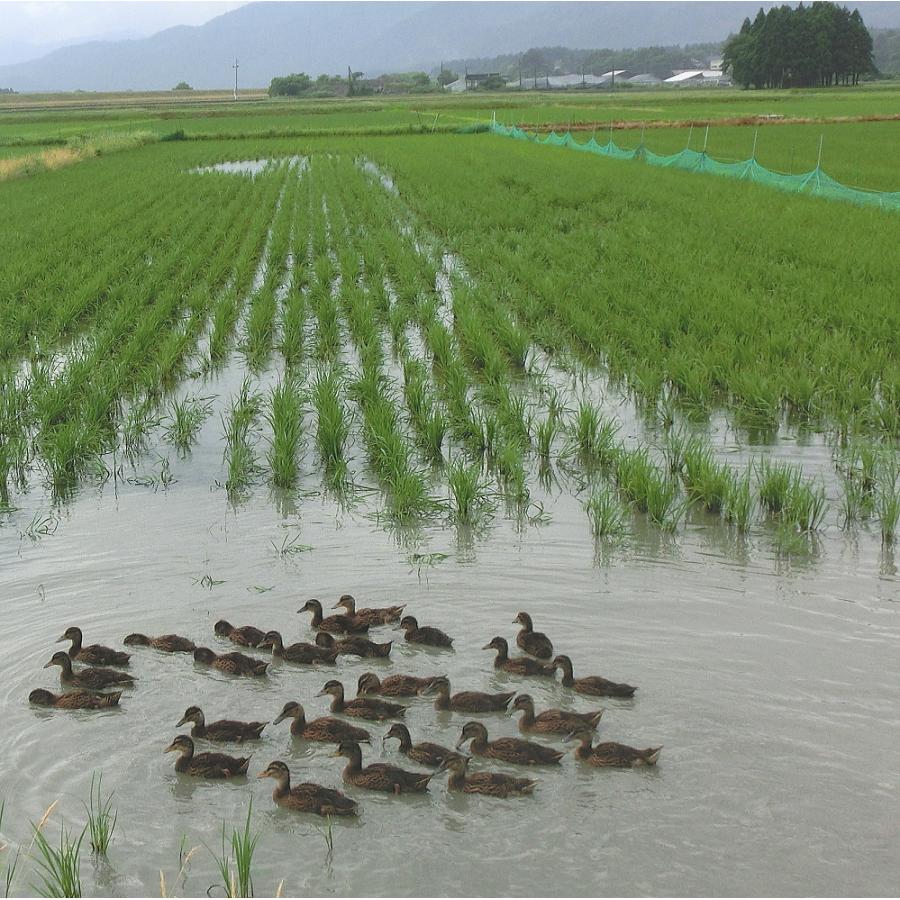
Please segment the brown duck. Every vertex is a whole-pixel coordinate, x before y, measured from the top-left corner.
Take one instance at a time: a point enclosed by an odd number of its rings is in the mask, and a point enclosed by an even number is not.
[[[36,705],[68,710],[83,709],[100,709],[118,706],[122,692],[99,693],[87,690],[71,690],[57,695],[43,689],[35,689],[29,695],[29,702]]]
[[[196,649],[195,643],[190,639],[174,634],[168,634],[155,637],[151,637],[138,633],[132,633],[125,637],[123,642],[125,645],[146,646],[152,647],[163,652],[172,653],[180,652],[191,653]]]
[[[216,635],[220,637],[225,638],[241,646],[257,647],[265,637],[265,632],[258,628],[248,625],[237,628],[231,625],[228,621],[223,619],[216,622],[214,628]]]
[[[178,735],[164,752],[176,752],[180,754],[174,766],[177,772],[203,778],[222,779],[246,775],[251,757],[239,758],[219,753],[207,752],[195,754],[193,740],[186,735]]]
[[[131,686],[135,681],[135,677],[109,668],[89,667],[74,673],[71,659],[67,653],[59,651],[55,653],[49,662],[45,664],[44,668],[49,668],[56,665],[61,667],[61,682],[82,688],[101,689],[117,685]]]
[[[353,816],[357,814],[357,803],[339,791],[321,786],[314,783],[302,783],[291,787],[289,768],[282,761],[272,761],[266,769],[258,774],[258,778],[273,778],[276,782],[272,797],[275,803],[284,808],[326,816]]]
[[[537,676],[552,677],[555,673],[554,665],[546,665],[526,656],[512,658],[508,657],[508,642],[503,638],[498,636],[493,638],[490,643],[484,646],[484,650],[493,649],[497,651],[497,655],[494,661],[494,668],[513,674],[529,676]]]
[[[204,739],[216,742],[235,742],[240,743],[247,740],[255,740],[260,739],[262,731],[268,722],[245,722],[233,720],[220,720],[207,724],[202,710],[197,706],[189,706],[175,727],[179,727],[189,722],[194,723],[190,735],[195,739]]]
[[[613,742],[602,742],[592,747],[592,734],[588,728],[582,728],[570,737],[580,742],[573,752],[576,758],[594,767],[614,767],[623,768],[655,765],[658,760],[662,747],[639,749]]]
[[[338,653],[336,649],[330,649],[305,642],[294,643],[285,647],[280,633],[276,631],[269,631],[257,647],[261,649],[271,647],[273,657],[300,664],[335,664]]]
[[[399,620],[406,604],[379,608],[367,608],[357,609],[354,597],[348,594],[344,594],[333,609],[343,608],[347,614],[371,626],[376,626],[391,623]]]
[[[449,771],[448,787],[452,791],[504,798],[514,795],[531,794],[538,783],[534,780],[492,772],[480,772],[467,776],[468,757],[454,754],[446,759],[441,765],[441,769]]]
[[[329,633],[320,631],[316,636],[316,644],[320,649],[333,651],[338,655],[351,655],[363,658],[387,658],[391,652],[392,642],[376,643],[364,637],[350,636],[337,640]]]
[[[405,716],[407,707],[368,697],[358,697],[349,701],[345,701],[343,684],[335,680],[329,680],[317,696],[329,695],[333,698],[330,708],[330,712],[377,721]]]
[[[312,613],[311,625],[314,629],[339,634],[362,634],[367,632],[369,628],[368,624],[352,616],[344,614],[338,614],[323,618],[323,609],[321,603],[316,599],[309,599],[302,608],[297,611],[299,613],[308,612]]]
[[[320,742],[337,743],[347,740],[359,742],[370,742],[369,732],[337,718],[327,717],[321,717],[307,722],[304,709],[299,702],[290,701],[284,705],[281,712],[272,723],[277,724],[288,718],[292,719],[290,729],[292,736]]]
[[[410,643],[418,643],[431,646],[446,648],[451,648],[453,639],[439,629],[431,626],[419,626],[415,617],[408,615],[401,618],[400,625],[405,634],[405,640]]]
[[[348,762],[342,773],[343,780],[358,787],[370,790],[384,791],[398,795],[402,793],[421,793],[426,792],[433,773],[420,773],[407,771],[389,764],[379,763],[372,764],[366,767],[362,767],[362,754],[358,742],[346,741],[339,745],[334,755],[346,757]]]
[[[470,750],[474,755],[502,760],[507,762],[524,765],[558,764],[563,756],[563,752],[538,744],[517,738],[502,738],[489,742],[487,729],[479,722],[471,721],[464,726],[459,740],[456,745],[457,750],[466,742],[470,742]]]
[[[567,735],[583,727],[595,730],[604,712],[604,709],[583,713],[571,712],[558,709],[548,709],[536,715],[533,699],[528,694],[522,694],[515,698],[512,709],[524,713],[518,723],[519,730],[525,733],[531,732]]]
[[[517,646],[525,652],[541,659],[550,659],[553,654],[552,643],[546,634],[534,631],[531,616],[524,611],[520,611],[513,623],[522,625],[516,639]]]
[[[562,684],[580,693],[593,696],[603,696],[627,698],[632,697],[637,688],[627,684],[613,682],[598,676],[589,676],[577,679],[573,678],[573,667],[570,657],[563,655],[557,655],[552,664],[556,668],[561,668],[563,672]]]
[[[68,651],[68,655],[72,660],[95,665],[120,667],[129,665],[130,654],[97,644],[82,646],[83,636],[80,628],[73,626],[68,628],[56,642],[70,641],[71,645]]]
[[[413,744],[408,728],[403,723],[394,723],[383,738],[382,743],[395,737],[400,742],[399,751],[413,761],[422,765],[435,766],[440,766],[448,757],[457,755],[453,750],[431,742],[424,742]]]
[[[238,652],[234,652],[218,655],[208,648],[199,647],[194,650],[194,659],[197,663],[211,666],[226,673],[237,675],[265,676],[268,663]]]
[[[434,682],[435,677],[421,677],[399,674],[380,679],[375,673],[368,672],[361,675],[358,680],[357,695],[378,694],[384,696],[407,697],[416,696]]]
[[[444,676],[439,676],[432,679],[431,684],[422,689],[422,694],[436,694],[434,708],[440,711],[453,711],[474,713],[498,711],[505,711],[516,692],[509,692],[493,694],[473,691],[464,691],[451,695],[451,689],[449,679]]]

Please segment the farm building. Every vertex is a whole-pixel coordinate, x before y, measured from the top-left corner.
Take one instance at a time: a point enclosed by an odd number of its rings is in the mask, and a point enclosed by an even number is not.
[[[669,78],[665,79],[663,83],[680,87],[711,86],[724,86],[731,85],[731,78],[720,69],[693,69],[678,72]]]
[[[659,85],[663,83],[661,79],[651,73],[643,73],[641,74],[635,75],[626,79],[627,83],[638,85]]]

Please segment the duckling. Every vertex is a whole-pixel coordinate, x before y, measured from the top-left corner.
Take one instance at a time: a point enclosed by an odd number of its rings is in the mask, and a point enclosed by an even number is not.
[[[368,624],[352,616],[342,614],[338,614],[323,618],[322,604],[316,599],[309,599],[297,613],[312,612],[311,627],[317,630],[340,634],[348,633],[353,634],[362,634],[368,632],[369,628]]]
[[[376,643],[364,637],[350,636],[337,640],[329,633],[321,631],[316,634],[316,644],[320,649],[333,650],[339,655],[353,655],[362,658],[385,658],[389,656],[392,645],[391,641],[384,643]]]
[[[56,642],[72,641],[68,653],[70,659],[90,664],[105,666],[110,665],[120,667],[129,665],[130,654],[97,644],[82,647],[83,635],[80,628],[73,626],[66,629],[62,636]]]
[[[330,695],[334,698],[330,707],[331,712],[378,721],[404,716],[407,708],[401,705],[366,697],[358,697],[349,701],[345,701],[343,684],[335,680],[329,680],[317,696]]]
[[[410,643],[418,643],[438,647],[451,648],[453,639],[437,628],[429,626],[419,626],[415,617],[408,615],[401,618],[400,627],[405,633],[405,640]]]
[[[238,652],[234,652],[218,655],[208,648],[199,647],[194,650],[194,660],[198,663],[211,666],[226,673],[238,675],[265,676],[268,663]]]
[[[347,740],[359,742],[370,742],[370,732],[339,719],[330,717],[321,717],[307,722],[304,709],[300,703],[290,701],[284,705],[281,712],[272,723],[277,724],[288,718],[292,719],[290,730],[293,737],[300,737],[312,741],[336,743]]]
[[[524,733],[533,732],[568,735],[578,728],[585,727],[595,729],[604,713],[604,709],[583,713],[571,712],[558,709],[549,709],[535,715],[534,702],[530,695],[522,694],[515,698],[513,709],[524,713],[518,724],[519,730]]]
[[[392,675],[380,680],[375,673],[367,672],[358,677],[357,695],[376,694],[386,696],[409,697],[416,696],[423,690],[431,685],[435,679],[434,677],[418,677],[400,674]]]
[[[429,742],[423,742],[413,745],[408,728],[403,723],[395,723],[383,738],[382,743],[392,738],[396,738],[400,741],[399,752],[415,762],[423,765],[434,766],[440,766],[448,757],[457,755],[454,751],[440,745]]]
[[[576,758],[594,767],[616,767],[623,768],[655,765],[663,747],[639,749],[613,742],[602,742],[592,747],[592,735],[589,728],[584,727],[577,730],[566,740],[576,740],[580,743],[575,749],[574,754]]]
[[[512,624],[521,624],[522,628],[519,632],[516,639],[517,646],[527,653],[542,659],[550,659],[553,654],[552,644],[547,635],[533,630],[533,624],[530,615],[521,610]]]
[[[494,661],[494,667],[510,673],[519,675],[552,677],[555,673],[554,665],[545,665],[529,657],[522,656],[514,658],[508,658],[508,642],[503,638],[498,636],[493,638],[490,643],[484,646],[484,650],[493,649],[497,651],[497,655]]]
[[[126,636],[123,641],[125,645],[148,646],[164,652],[173,653],[179,652],[192,653],[196,648],[195,643],[190,639],[174,634],[168,634],[155,637],[151,637],[138,633],[133,633]]]
[[[448,788],[452,791],[481,794],[489,796],[505,798],[515,794],[531,794],[538,781],[492,772],[480,772],[470,776],[466,774],[469,758],[461,755],[452,755],[442,762],[441,770],[449,770]]]
[[[304,642],[295,643],[285,647],[280,633],[276,631],[269,631],[257,647],[261,649],[271,647],[273,657],[280,658],[290,662],[305,664],[323,663],[334,665],[339,651]]]
[[[322,816],[356,816],[358,804],[339,791],[323,787],[313,783],[302,783],[291,787],[289,768],[281,761],[272,761],[266,769],[258,774],[257,778],[273,778],[277,782],[273,794],[273,800],[277,805],[290,809],[312,813]]]
[[[456,750],[469,740],[471,751],[474,755],[492,758],[523,765],[558,764],[564,755],[564,753],[542,745],[516,738],[502,738],[489,742],[487,729],[480,722],[470,721],[463,727],[460,738],[456,745]]]
[[[557,655],[552,664],[554,668],[561,668],[563,672],[562,684],[580,693],[594,696],[629,697],[633,696],[637,688],[626,684],[613,682],[598,676],[590,676],[577,679],[573,678],[573,667],[570,657],[563,655]]]
[[[133,676],[107,668],[89,667],[74,673],[70,656],[64,652],[58,650],[43,668],[49,668],[55,665],[61,666],[61,681],[78,687],[93,689],[102,689],[114,685],[132,685],[136,680]]]
[[[233,626],[226,620],[223,619],[216,622],[214,628],[216,635],[227,639],[241,646],[257,647],[265,636],[265,632],[258,628],[248,625],[237,628]]]
[[[193,723],[191,734],[192,738],[220,742],[235,742],[240,743],[246,740],[256,740],[260,739],[262,731],[268,722],[245,722],[233,720],[219,720],[206,725],[203,711],[198,706],[189,706],[175,727],[179,727],[189,722]]]
[[[186,735],[178,735],[163,753],[178,751],[180,755],[176,761],[175,768],[177,772],[212,779],[222,779],[246,775],[251,757],[239,758],[220,753],[207,752],[194,754],[194,741]]]
[[[29,702],[36,705],[70,710],[79,709],[98,709],[118,706],[122,692],[99,693],[86,690],[74,690],[65,692],[58,695],[43,689],[34,689],[29,695]]]
[[[405,792],[420,793],[426,792],[433,773],[420,773],[407,771],[389,764],[377,763],[362,768],[362,754],[358,742],[344,741],[338,747],[334,755],[346,757],[348,762],[342,773],[343,780],[358,787],[372,790],[385,791],[398,795]]]
[[[516,692],[491,694],[473,691],[466,691],[457,693],[451,696],[449,679],[444,676],[439,676],[432,679],[431,684],[422,689],[421,694],[437,694],[433,707],[439,711],[480,712],[505,711]]]
[[[333,609],[343,608],[348,615],[366,623],[371,626],[382,625],[398,621],[406,604],[380,608],[370,608],[356,609],[355,599],[352,595],[344,594]]]

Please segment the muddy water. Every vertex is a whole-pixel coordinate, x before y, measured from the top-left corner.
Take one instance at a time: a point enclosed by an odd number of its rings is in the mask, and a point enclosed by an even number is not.
[[[48,830],[54,837],[60,819],[79,827],[94,770],[114,792],[120,820],[108,866],[83,865],[86,893],[156,894],[162,869],[170,891],[199,895],[217,880],[210,852],[198,849],[178,887],[179,846],[219,845],[221,823],[239,824],[253,799],[253,821],[262,834],[254,872],[257,894],[271,893],[283,878],[287,894],[707,894],[884,894],[896,890],[900,754],[898,586],[893,561],[869,540],[856,545],[828,532],[822,556],[802,563],[780,560],[766,542],[737,543],[704,521],[688,524],[676,541],[638,529],[624,544],[595,548],[578,502],[566,493],[545,497],[552,525],[524,526],[500,516],[477,537],[438,525],[401,537],[382,530],[364,506],[345,512],[310,490],[301,501],[274,502],[265,487],[235,510],[208,477],[217,449],[213,441],[191,461],[172,461],[177,482],[166,491],[123,485],[85,492],[67,508],[57,533],[35,541],[19,536],[33,511],[27,505],[0,529],[0,585],[6,613],[0,626],[4,839],[20,842],[51,801],[60,799]],[[217,617],[281,630],[287,640],[311,639],[307,619],[295,613],[306,597],[335,598],[346,590],[371,603],[404,601],[422,622],[440,625],[456,637],[455,653],[411,650],[400,641],[382,672],[449,673],[454,689],[528,689],[540,707],[594,708],[552,681],[496,676],[482,647],[494,634],[514,635],[513,617],[523,607],[575,662],[577,675],[597,673],[640,685],[634,702],[606,701],[601,738],[665,747],[658,769],[619,772],[584,769],[568,755],[558,769],[535,772],[541,783],[533,797],[507,801],[449,795],[440,775],[426,797],[392,798],[350,788],[363,810],[358,824],[336,823],[330,858],[316,819],[276,809],[268,780],[207,783],[177,776],[163,752],[185,707],[197,702],[210,717],[272,719],[288,699],[301,700],[312,717],[327,709],[316,693],[332,671],[275,664],[267,680],[232,679],[195,666],[190,658],[136,648],[133,669],[139,680],[116,713],[53,713],[28,707],[29,690],[58,685],[56,670],[41,670],[66,625],[80,623],[88,640],[117,645],[126,632],[177,632],[225,652],[211,629]],[[338,786],[342,764],[326,746],[293,742],[285,724],[267,729],[253,752],[253,773],[273,759],[286,760],[296,778]],[[425,700],[415,700],[407,717],[414,739],[454,744],[466,716],[437,714]],[[337,673],[349,688],[372,663],[342,658]],[[491,735],[517,735],[513,718],[495,714],[485,718]],[[404,762],[376,739],[365,757]],[[27,894],[34,879],[25,864],[14,892]],[[313,549],[279,556],[286,537]]]

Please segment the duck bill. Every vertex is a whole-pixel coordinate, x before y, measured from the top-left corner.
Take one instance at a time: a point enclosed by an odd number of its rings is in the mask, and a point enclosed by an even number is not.
[[[265,770],[261,772],[259,772],[256,776],[257,779],[262,778],[269,777],[270,773],[268,769]]]
[[[494,649],[492,645],[492,644],[489,643],[489,644],[482,647],[481,649],[484,650]]]
[[[67,642],[71,639],[64,635],[58,638],[57,638],[55,642],[58,643],[63,642]]]
[[[286,717],[286,713],[280,713],[273,721],[273,725],[276,725],[283,721]]]
[[[189,721],[186,717],[182,717],[176,724],[176,727],[180,727],[187,723]]]
[[[42,668],[46,669],[50,668],[56,664],[52,661],[48,661]]]
[[[162,752],[167,753],[172,752],[178,749],[174,743],[172,743]]]

